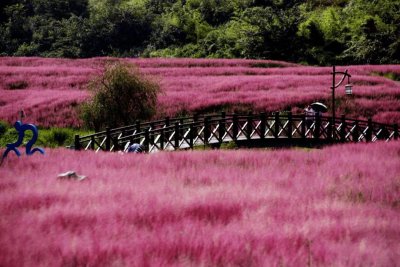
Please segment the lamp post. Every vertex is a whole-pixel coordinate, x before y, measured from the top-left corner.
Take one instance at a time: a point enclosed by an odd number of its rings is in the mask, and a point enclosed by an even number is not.
[[[350,79],[351,75],[349,74],[347,68],[344,72],[336,71],[335,65],[334,67],[333,65],[332,80],[332,88],[331,86],[332,92],[332,113],[333,123],[335,123],[335,89],[339,87],[342,84],[346,77],[348,78],[348,82],[345,86],[345,91],[346,95],[352,95],[352,86],[350,82]],[[339,82],[337,84],[336,81],[336,74],[340,74],[343,75]]]
[[[23,118],[25,118],[25,113],[23,109],[22,108],[19,112],[19,119],[22,123]]]

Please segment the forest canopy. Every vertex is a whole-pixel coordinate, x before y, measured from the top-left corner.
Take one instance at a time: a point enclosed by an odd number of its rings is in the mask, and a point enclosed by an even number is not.
[[[0,55],[58,57],[78,58],[100,56],[135,57],[185,57],[278,59],[314,65],[345,64],[381,64],[400,63],[400,2],[392,0],[202,0],[12,0],[1,0],[0,5]]]

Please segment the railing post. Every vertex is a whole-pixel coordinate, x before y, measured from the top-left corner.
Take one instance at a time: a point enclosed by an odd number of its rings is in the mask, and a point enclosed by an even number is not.
[[[75,135],[74,144],[75,150],[81,150],[81,145],[79,139],[80,139],[79,135]]]
[[[91,150],[95,150],[95,137],[93,136],[91,136],[91,145],[90,146]]]
[[[265,138],[266,126],[266,114],[267,113],[263,112],[261,113],[260,114],[260,121],[261,119],[260,126],[260,138],[263,139]]]
[[[119,138],[115,137],[111,139],[113,144],[113,150],[115,151],[119,151],[120,149],[120,145],[118,141],[118,139]]]
[[[194,147],[194,129],[193,124],[190,124],[189,129],[189,145],[192,150]]]
[[[149,129],[145,129],[144,136],[144,145],[143,143],[146,152],[151,152],[149,151],[150,143],[150,136]]]
[[[398,140],[399,136],[399,133],[398,124],[394,124],[393,126],[394,132],[394,140]]]
[[[151,135],[150,133],[150,143],[153,144],[154,144],[154,135],[155,131],[154,133],[155,127],[154,123],[151,123],[150,126],[152,133]]]
[[[226,114],[223,110],[221,113],[221,118],[224,119],[225,119],[226,115]]]
[[[334,130],[333,125],[333,117],[329,117],[331,118],[328,118],[327,136],[327,140],[332,141],[334,139],[333,134],[334,136],[333,128]]]
[[[139,120],[136,120],[136,136],[137,136],[136,140],[132,140],[135,141],[133,142],[140,143],[140,135],[137,134],[140,133],[141,129],[141,124]]]
[[[184,136],[184,129],[182,125],[184,124],[184,120],[181,118],[179,121],[180,126],[181,124],[180,131],[180,135],[182,138],[183,140]]]
[[[304,139],[306,138],[306,117],[304,113],[302,116],[301,131],[301,138]]]
[[[315,123],[314,134],[314,138],[318,140],[320,139],[321,127],[321,117],[319,113],[317,112],[315,115]]]
[[[136,120],[136,132],[140,132],[141,128],[141,124],[139,120]]]
[[[367,142],[371,142],[372,140],[373,127],[372,120],[371,118],[368,118],[368,122],[367,126],[366,135],[365,137]]]
[[[346,140],[346,129],[347,125],[346,124],[346,120],[345,115],[341,115],[341,121],[340,136],[340,140],[341,142],[345,142]]]
[[[106,129],[106,141],[105,143],[106,147],[106,151],[110,151],[111,147],[111,138],[110,129],[108,126]]]
[[[280,124],[279,112],[275,112],[275,120],[274,135],[275,138],[279,138],[279,134]]]
[[[288,119],[287,130],[287,135],[289,136],[287,136],[290,140],[292,137],[293,129],[292,127],[293,123],[292,112],[288,112],[288,116],[287,114]]]
[[[164,145],[165,135],[164,128],[161,128],[160,133],[160,149],[163,150],[164,150]]]
[[[220,145],[223,141],[223,137],[225,133],[225,118],[221,118],[219,121],[218,135],[219,139],[219,140]]]
[[[204,145],[207,145],[208,144],[208,140],[210,136],[209,118],[207,115],[204,119]]]
[[[249,141],[251,139],[251,135],[253,130],[253,115],[250,111],[248,114],[247,123],[246,136]]]
[[[221,118],[219,122],[219,141],[221,145],[223,141],[223,136],[225,135],[226,131],[226,122],[225,124],[226,120],[226,114],[223,110],[221,113]]]
[[[175,122],[175,128],[174,143],[175,150],[179,149],[180,135],[180,129],[179,122]]]
[[[354,126],[352,136],[353,142],[358,142],[359,136],[359,129],[358,120],[357,120],[354,122]]]
[[[169,118],[168,116],[164,118],[164,127],[166,128],[170,126],[170,116]],[[164,144],[167,139],[166,134],[167,136],[168,130],[166,133],[164,130],[163,140]],[[160,138],[162,138],[161,136]]]
[[[233,119],[232,124],[232,130],[233,140],[236,141],[237,139],[239,129],[239,125],[238,116],[235,112],[233,115],[232,121]]]

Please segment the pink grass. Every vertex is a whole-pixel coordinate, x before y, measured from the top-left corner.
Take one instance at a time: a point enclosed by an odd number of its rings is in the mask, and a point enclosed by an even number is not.
[[[159,98],[159,109],[156,117],[173,116],[187,112],[210,112],[224,109],[229,112],[236,110],[247,110],[271,112],[282,110],[289,110],[300,113],[306,105],[314,101],[321,101],[330,106],[331,67],[306,67],[280,61],[231,59],[124,59],[137,65],[143,73],[159,81],[164,92]],[[29,114],[26,120],[44,127],[59,126],[69,126],[78,127],[82,124],[77,115],[77,106],[90,97],[86,87],[87,82],[102,71],[106,63],[118,60],[113,58],[98,58],[73,60],[65,59],[23,58],[1,57],[0,62],[0,119],[13,123],[18,115],[17,111],[21,109],[27,110]],[[382,66],[364,65],[364,66],[348,66],[354,85],[354,97],[345,97],[343,88],[337,88],[337,114],[344,113],[349,117],[364,119],[368,117],[383,123],[399,123],[400,111],[400,83],[376,75],[376,73],[400,73],[400,65],[386,65]],[[27,87],[19,90],[10,90],[11,85],[25,82]],[[347,67],[338,67],[338,70],[343,70]]]
[[[12,154],[0,168],[0,266],[9,266],[202,266],[396,266],[400,259],[400,193],[399,166],[400,142],[333,146],[322,150],[279,150],[275,151],[253,150],[162,153],[147,155],[123,155],[112,153],[77,152],[66,150],[46,150],[46,155],[17,158]],[[88,176],[83,182],[56,180],[57,174],[71,169]]]

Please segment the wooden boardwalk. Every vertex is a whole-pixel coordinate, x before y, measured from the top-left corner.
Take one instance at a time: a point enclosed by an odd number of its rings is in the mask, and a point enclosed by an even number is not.
[[[180,118],[168,118],[156,121],[143,123],[138,122],[134,125],[112,129],[85,136],[76,135],[74,148],[78,150],[113,151],[126,151],[131,144],[136,143],[143,145],[146,152],[150,153],[165,150],[171,151],[182,149],[192,149],[200,146],[217,148],[226,143],[234,143],[239,147],[272,147],[295,146],[313,147],[336,143],[357,142],[374,142],[378,140],[387,141],[399,139],[399,132],[397,124],[390,125],[373,122],[370,118],[368,121],[349,119],[342,116],[334,120],[330,117],[323,117],[307,118],[303,115],[293,115],[289,112],[282,114],[277,113],[270,115],[264,113],[256,114],[228,114],[223,113],[216,115],[199,116]]]

